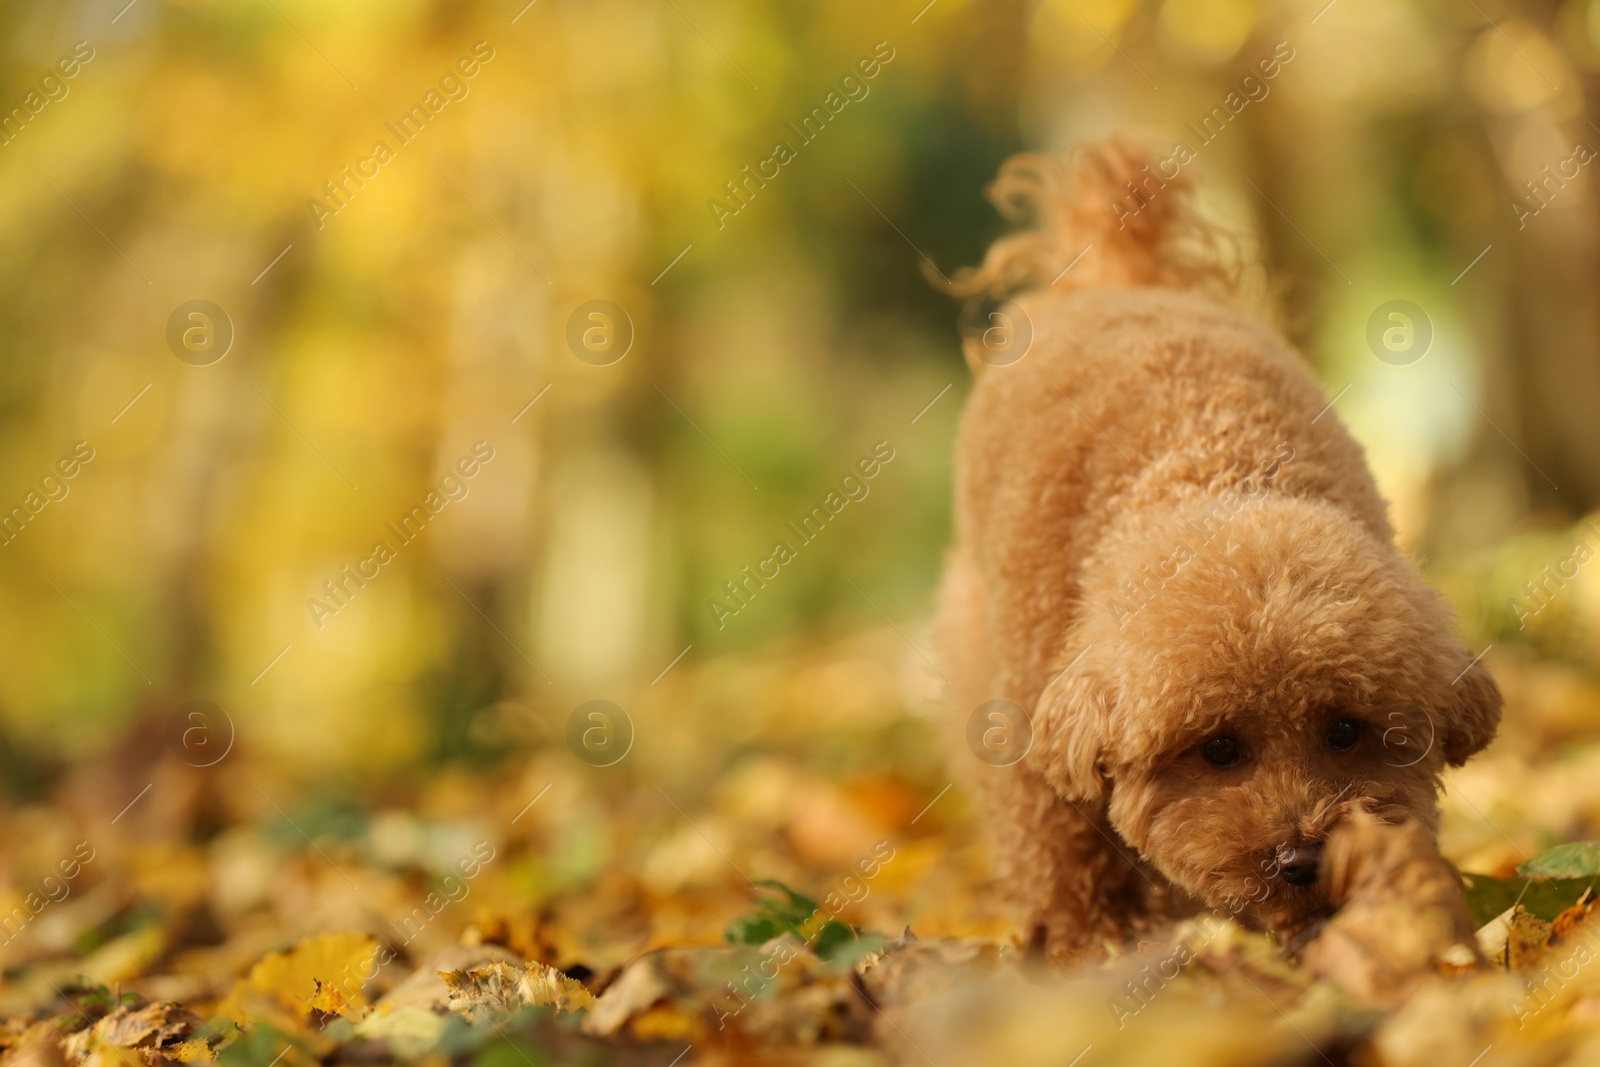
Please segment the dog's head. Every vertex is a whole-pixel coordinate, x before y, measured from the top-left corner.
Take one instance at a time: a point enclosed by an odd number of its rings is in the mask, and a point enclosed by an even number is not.
[[[1328,910],[1315,889],[1321,844],[1339,818],[1360,807],[1387,821],[1413,820],[1435,827],[1438,777],[1445,764],[1458,765],[1493,739],[1501,697],[1489,674],[1452,635],[1453,613],[1389,544],[1327,504],[1277,494],[1197,498],[1162,514],[1135,516],[1085,570],[1083,609],[1062,669],[1039,700],[1033,761],[1066,798],[1103,804],[1114,830],[1172,883],[1216,911],[1293,932]]]

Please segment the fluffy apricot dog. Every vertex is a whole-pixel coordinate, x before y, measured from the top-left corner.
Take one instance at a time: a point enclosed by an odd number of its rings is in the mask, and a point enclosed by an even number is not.
[[[1017,763],[1000,753],[977,766],[976,785],[992,829],[1000,884],[1014,893],[1033,942],[1056,956],[1127,938],[1158,919],[1209,909],[1291,936],[1330,912],[1318,880],[1320,847],[1338,821],[1357,809],[1435,834],[1440,773],[1486,746],[1499,724],[1501,697],[1489,673],[1453,635],[1453,613],[1401,555],[1363,455],[1302,360],[1274,332],[1239,309],[1237,273],[1220,266],[1217,237],[1192,214],[1185,178],[1163,179],[1138,147],[1120,140],[1062,159],[1023,155],[1006,163],[989,194],[1007,216],[1032,218],[1036,228],[998,241],[980,267],[957,279],[960,294],[1013,301],[996,330],[966,344],[978,380],[961,421],[956,466],[955,542],[941,589],[936,630],[960,730],[976,745],[1027,747]],[[998,338],[1013,349],[997,356],[985,346]]]

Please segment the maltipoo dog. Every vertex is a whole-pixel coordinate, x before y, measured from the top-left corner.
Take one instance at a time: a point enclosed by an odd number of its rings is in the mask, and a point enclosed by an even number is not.
[[[1015,894],[1032,941],[1055,956],[1124,939],[1158,919],[1207,909],[1293,936],[1330,912],[1318,880],[1321,846],[1340,819],[1360,809],[1387,823],[1416,823],[1433,839],[1441,769],[1460,764],[1493,739],[1503,701],[1489,673],[1453,635],[1453,613],[1401,555],[1364,457],[1303,361],[1273,331],[1236,308],[1238,288],[1189,205],[1186,176],[1163,174],[1139,148],[1121,139],[1063,160],[1023,155],[1005,164],[989,195],[1008,217],[1031,217],[1037,228],[1000,240],[955,286],[964,295],[1013,301],[984,337],[967,342],[977,381],[961,421],[956,463],[955,540],[940,593],[937,634],[961,731],[977,745],[1015,746],[1011,755],[983,752],[975,783],[992,826],[999,882]]]

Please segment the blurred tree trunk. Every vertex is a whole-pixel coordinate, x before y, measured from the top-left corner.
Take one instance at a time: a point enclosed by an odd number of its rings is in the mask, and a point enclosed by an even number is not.
[[[1600,501],[1600,414],[1595,407],[1600,391],[1600,305],[1596,298],[1600,277],[1597,262],[1595,180],[1586,172],[1559,194],[1572,197],[1569,205],[1557,199],[1519,233],[1514,225],[1507,225],[1504,245],[1510,258],[1506,339],[1497,388],[1486,391],[1483,405],[1486,413],[1527,455],[1522,477],[1536,510],[1552,509],[1569,518],[1586,513]]]

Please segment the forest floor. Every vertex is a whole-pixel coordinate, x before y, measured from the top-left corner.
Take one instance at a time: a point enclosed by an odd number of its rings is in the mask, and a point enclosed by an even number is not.
[[[1267,937],[1225,922],[1182,925],[1101,960],[1054,968],[1019,951],[998,905],[967,798],[946,768],[931,713],[907,712],[892,634],[774,659],[756,668],[687,670],[655,710],[640,710],[635,758],[604,769],[584,764],[560,743],[561,721],[527,733],[528,709],[500,708],[482,724],[513,755],[494,766],[447,765],[400,785],[360,784],[335,794],[242,749],[209,768],[178,756],[157,729],[86,760],[3,821],[5,912],[0,913],[0,1067],[218,1061],[248,1067],[447,1060],[478,1065],[799,1063],[856,1064],[1369,1064],[1453,1067],[1600,1062],[1600,968],[1589,968],[1600,927],[1589,911],[1597,854],[1581,846],[1556,853],[1559,878],[1521,879],[1515,868],[1559,845],[1600,836],[1600,744],[1584,735],[1600,717],[1600,691],[1582,671],[1508,651],[1491,659],[1510,701],[1500,741],[1447,781],[1440,847],[1466,878],[1489,964],[1425,976],[1398,996],[1317,978]],[[1407,938],[1404,915],[1383,936]]]

